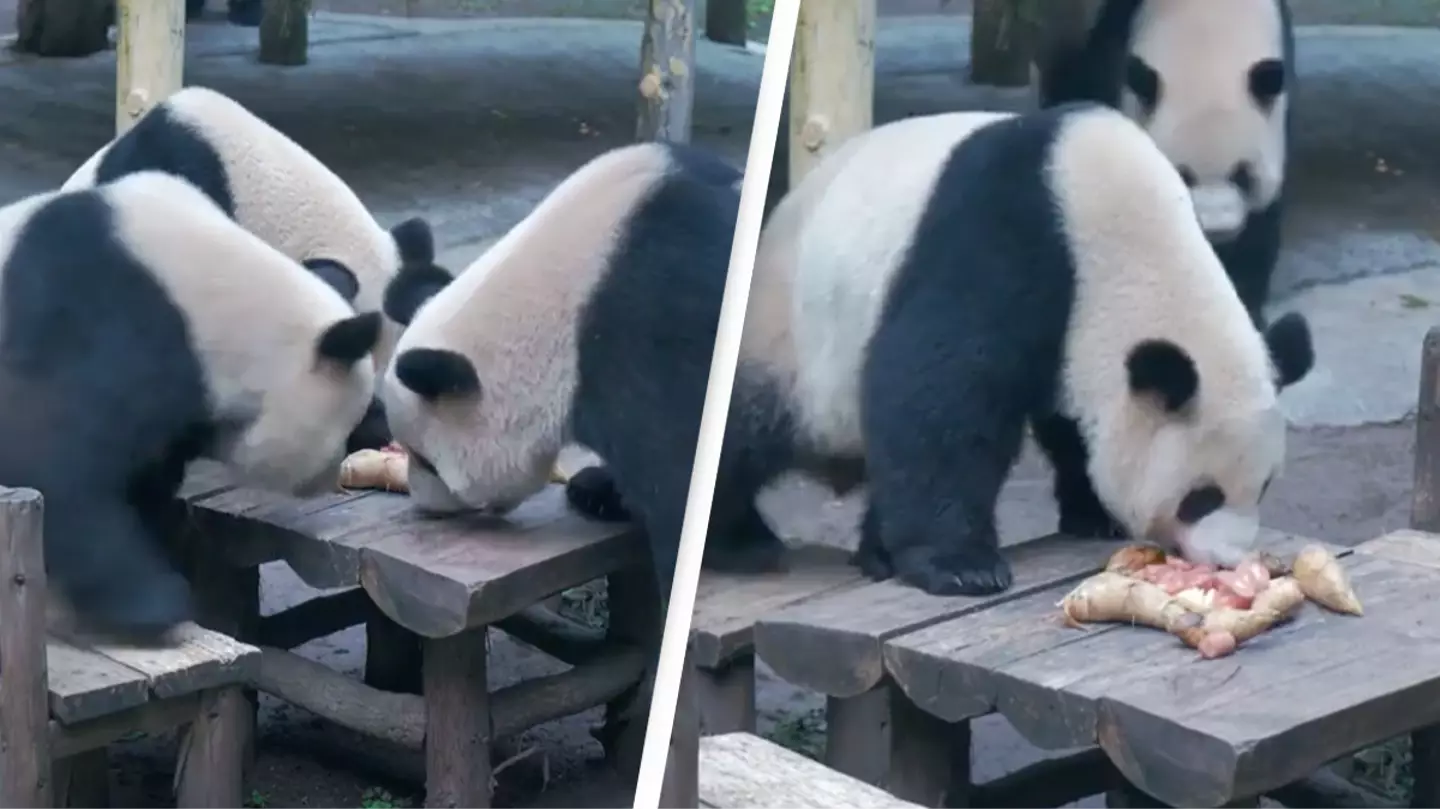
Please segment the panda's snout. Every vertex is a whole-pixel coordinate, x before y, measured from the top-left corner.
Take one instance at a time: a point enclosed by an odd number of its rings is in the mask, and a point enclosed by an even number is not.
[[[1191,191],[1192,201],[1197,218],[1208,240],[1219,243],[1231,241],[1241,233],[1248,218],[1248,207],[1243,193],[1231,183],[1218,183],[1195,186]]]

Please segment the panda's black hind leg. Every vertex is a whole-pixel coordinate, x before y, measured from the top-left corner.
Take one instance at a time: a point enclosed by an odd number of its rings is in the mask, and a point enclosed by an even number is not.
[[[1095,492],[1087,471],[1088,451],[1074,420],[1056,415],[1035,418],[1031,423],[1035,439],[1050,460],[1054,473],[1054,494],[1059,512],[1059,532],[1073,537],[1123,539],[1127,533],[1102,504]]]
[[[89,498],[71,499],[59,493],[47,497],[46,532],[47,569],[87,632],[138,644],[157,642],[173,626],[194,618],[190,585],[168,560],[159,539],[146,530],[147,525],[164,521],[148,521],[122,500]]]
[[[768,524],[755,505],[755,494],[747,487],[723,486],[718,484],[712,502],[711,514],[703,560],[706,569],[731,573],[754,574],[783,570],[785,566],[786,545]]]
[[[884,546],[880,535],[879,520],[873,505],[868,504],[861,520],[859,543],[856,551],[851,558],[851,563],[861,570],[862,574],[875,581],[883,581],[894,577],[894,569],[892,561]]]

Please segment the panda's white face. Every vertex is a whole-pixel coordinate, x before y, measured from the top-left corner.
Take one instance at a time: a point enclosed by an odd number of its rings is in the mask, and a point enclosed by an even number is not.
[[[1233,567],[1254,549],[1259,529],[1259,504],[1269,484],[1282,468],[1285,449],[1285,419],[1277,407],[1208,424],[1196,419],[1157,419],[1148,442],[1141,435],[1129,438],[1139,450],[1133,456],[1102,449],[1092,463],[1098,493],[1105,502],[1124,504],[1118,515],[1133,537],[1145,537],[1196,562]],[[1139,421],[1130,427],[1140,432],[1146,429]],[[1102,480],[1108,492],[1100,492]]]
[[[1283,181],[1286,154],[1287,70],[1284,64],[1281,19],[1274,3],[1257,0],[1214,0],[1204,3],[1165,2],[1147,3],[1138,14],[1131,54],[1126,63],[1122,106],[1127,115],[1143,125],[1191,188],[1196,214],[1209,239],[1222,243],[1237,236],[1251,213],[1266,208],[1278,197]]]

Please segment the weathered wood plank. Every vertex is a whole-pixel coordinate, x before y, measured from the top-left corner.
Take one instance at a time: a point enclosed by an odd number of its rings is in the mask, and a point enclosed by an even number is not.
[[[860,584],[835,590],[776,612],[758,621],[754,630],[756,653],[786,681],[835,697],[854,697],[877,685],[884,674],[883,645],[889,639],[1014,600],[1056,584],[1074,582],[1099,569],[1120,543],[1052,535],[1004,549],[1015,570],[1015,584],[1005,593],[981,597],[936,597],[894,581]]]
[[[1360,544],[1353,548],[1354,552],[1380,556],[1393,561],[1435,568],[1440,568],[1440,535],[1407,529],[1398,530]]]
[[[250,705],[238,686],[202,691],[197,713],[194,720],[184,732],[175,780],[178,807],[187,808],[233,808],[241,806],[243,798],[243,767],[250,726]]]
[[[177,495],[179,499],[187,502],[194,501],[220,494],[235,487],[234,480],[224,466],[217,462],[201,460],[192,463],[187,469],[187,474]]]
[[[705,737],[700,740],[698,781],[700,800],[704,806],[726,808],[907,808],[920,806],[902,800],[856,779],[832,770],[799,754],[751,734],[737,732]]]
[[[148,680],[144,674],[121,664],[98,652],[83,650],[52,638],[46,645],[46,659],[49,671],[49,712],[57,720],[66,724],[74,724],[141,705],[149,699]]]
[[[109,645],[95,645],[94,650],[140,673],[147,677],[150,693],[157,698],[164,699],[251,681],[259,669],[259,649],[188,622],[172,631],[175,645],[161,648],[138,648]]]
[[[739,575],[702,571],[697,588],[691,634],[696,666],[714,670],[731,657],[753,651],[753,628],[758,619],[817,595],[862,582],[865,578],[848,562],[849,552],[837,546],[805,545],[791,548],[786,554],[786,571],[756,575]]]
[[[1100,635],[1119,628],[1108,624],[1077,631],[1062,625],[1056,605],[1077,580],[1099,569],[1098,565],[1067,581],[1033,591],[1025,597],[894,637],[884,646],[884,669],[922,710],[952,722],[979,717],[1001,709],[1041,746],[1055,749],[1093,744],[1094,704],[1084,689],[1103,690],[1114,684],[1118,673],[1165,665],[1147,661],[1148,656],[1183,647],[1174,637],[1150,630],[1123,634],[1116,650],[1085,660],[1067,660],[1063,668],[1054,672],[1039,694],[1007,694],[1009,665],[1075,644],[1086,635]],[[1259,545],[1287,560],[1309,539],[1263,529]],[[1338,557],[1350,554],[1350,549],[1329,546]]]
[[[402,626],[429,638],[442,638],[513,615],[549,595],[643,561],[643,549],[629,526],[587,520],[564,509],[562,487],[552,486],[504,518],[475,514],[434,520],[413,512],[350,538],[361,547],[361,582],[380,609]]]
[[[3,670],[3,686],[0,690],[0,807],[52,807],[51,750],[46,744],[49,723],[46,645],[47,586],[43,550],[43,499],[38,491],[27,488],[0,488],[0,666]]]
[[[754,733],[756,729],[756,673],[754,655],[746,654],[732,659],[715,669],[695,668],[696,696],[700,714],[700,724],[703,734],[716,734],[740,731]]]

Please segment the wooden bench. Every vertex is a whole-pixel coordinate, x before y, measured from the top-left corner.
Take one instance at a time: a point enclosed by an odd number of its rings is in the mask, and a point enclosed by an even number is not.
[[[563,487],[552,486],[503,519],[478,517],[431,518],[416,512],[405,495],[356,491],[298,500],[231,486],[213,465],[197,465],[182,491],[187,505],[186,534],[209,551],[210,565],[194,567],[197,590],[211,593],[210,616],[261,648],[257,688],[307,709],[332,722],[389,743],[400,751],[422,751],[429,806],[488,806],[491,793],[491,740],[600,705],[607,705],[607,721],[599,736],[625,771],[638,767],[649,697],[637,689],[658,648],[662,622],[657,589],[640,536],[627,525],[586,520],[564,508]],[[568,671],[486,693],[487,632],[491,625],[571,666]],[[366,683],[360,683],[286,650],[362,622],[367,626]],[[269,617],[257,614],[258,565],[283,559],[307,585],[333,591]],[[587,627],[541,607],[542,600],[599,578],[607,581],[609,620],[606,630]]]
[[[699,776],[700,807],[708,808],[906,808],[919,807],[762,738],[742,731],[704,737],[700,743]]]
[[[43,502],[39,493],[29,489],[0,489],[0,709],[0,807],[108,807],[109,771],[105,747],[134,732],[158,733],[186,726],[175,779],[178,807],[238,807],[242,799],[244,711],[242,688],[256,676],[260,661],[259,649],[192,624],[175,629],[170,647],[149,649],[108,646],[81,647],[46,635],[47,592],[42,545]]]

